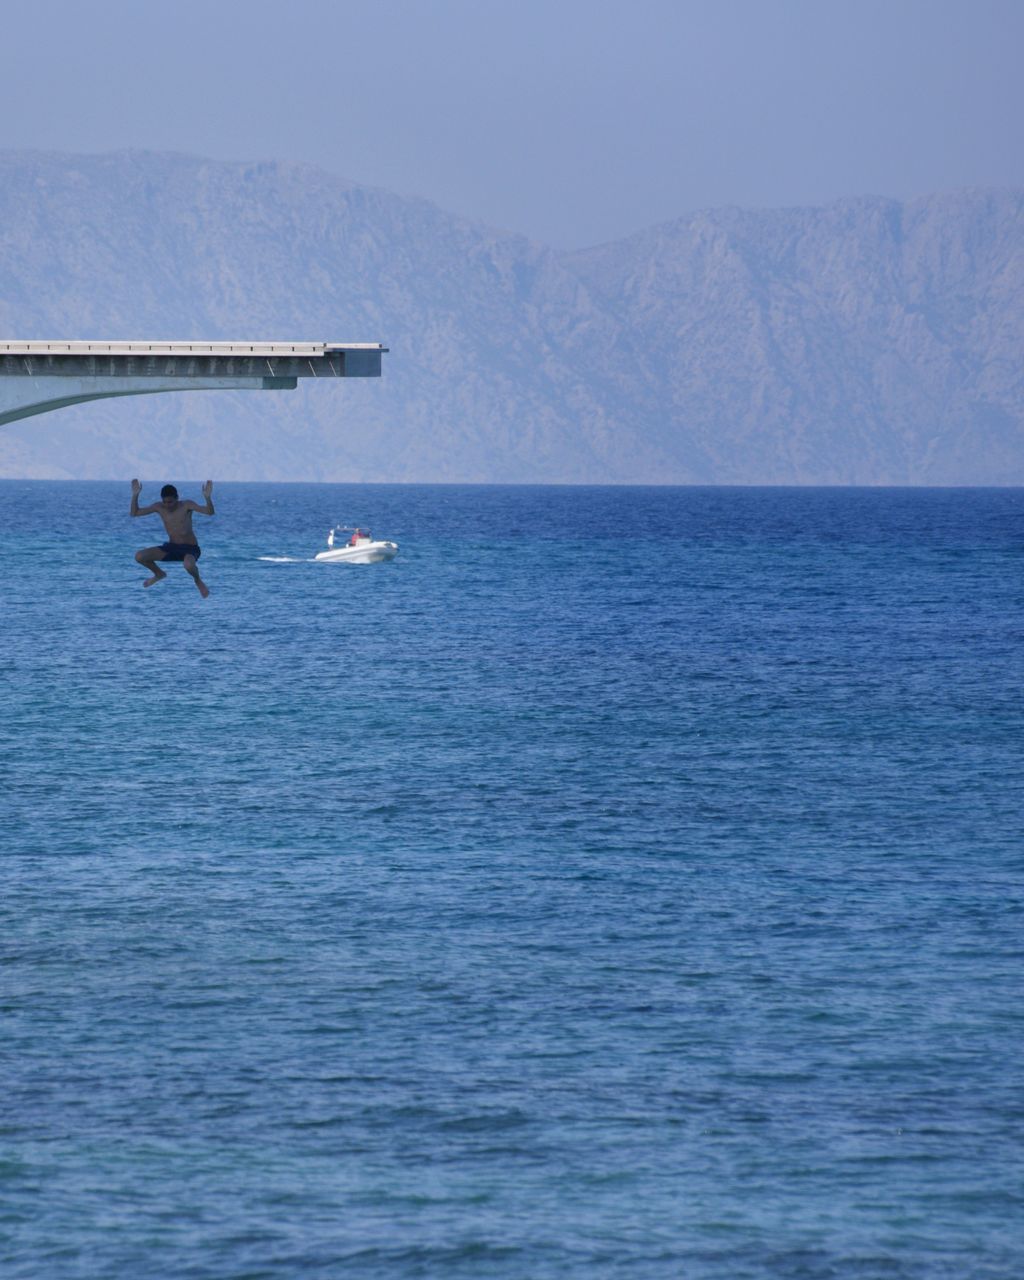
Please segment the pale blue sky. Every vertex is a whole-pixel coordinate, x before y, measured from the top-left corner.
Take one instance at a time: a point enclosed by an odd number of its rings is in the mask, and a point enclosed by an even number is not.
[[[1024,0],[763,0],[544,0],[402,0],[323,3],[213,0],[160,4],[118,0],[37,0],[4,6],[0,70],[0,147],[79,151],[137,148],[180,151],[226,159],[293,159],[316,164],[355,181],[426,197],[451,210],[567,248],[611,239],[694,209],[725,204],[753,207],[815,203],[854,193],[905,196],[964,185],[1024,185]]]

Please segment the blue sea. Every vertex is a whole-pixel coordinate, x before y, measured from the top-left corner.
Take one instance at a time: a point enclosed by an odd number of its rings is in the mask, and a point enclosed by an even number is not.
[[[208,601],[178,566],[149,591],[133,550],[163,540],[157,519],[130,520],[128,483],[0,482],[0,1271],[6,1280],[287,1280],[311,1277],[471,1280],[1018,1280],[1024,1273],[1024,911],[1024,491],[216,484],[214,519],[196,518]],[[358,524],[401,545],[393,563],[335,567],[310,562],[332,523]]]

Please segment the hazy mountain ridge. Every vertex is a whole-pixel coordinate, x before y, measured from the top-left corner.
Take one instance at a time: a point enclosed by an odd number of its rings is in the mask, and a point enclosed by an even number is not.
[[[1024,197],[1020,192],[957,192],[908,203],[870,199],[849,200],[820,209],[759,212],[724,210],[695,215],[614,244],[572,256],[574,268],[606,305],[618,307],[625,326],[646,336],[646,358],[635,379],[636,393],[672,407],[670,416],[707,451],[716,479],[756,480],[765,472],[800,479],[918,482],[994,481],[1024,474],[1024,398],[1020,362],[1024,341]]]
[[[129,474],[282,479],[800,483],[1024,483],[1024,192],[966,190],[907,203],[865,197],[811,209],[701,212],[589,250],[564,254],[447,213],[428,202],[366,188],[308,167],[285,164],[228,164],[172,155],[67,156],[0,154],[0,331],[14,337],[261,337],[385,341],[385,378],[278,393],[210,393],[100,402],[33,419],[0,430],[0,474],[102,476]]]

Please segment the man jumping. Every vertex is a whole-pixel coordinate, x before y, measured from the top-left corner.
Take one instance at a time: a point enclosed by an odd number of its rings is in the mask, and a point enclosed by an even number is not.
[[[140,508],[137,500],[142,487],[138,478],[130,482],[132,491],[130,513],[132,517],[159,514],[170,541],[135,552],[135,560],[149,570],[152,575],[142,584],[148,588],[167,576],[156,562],[181,562],[196,584],[201,596],[205,599],[211,593],[199,575],[196,563],[201,554],[192,526],[192,512],[211,516],[215,513],[212,498],[212,481],[207,481],[201,490],[206,504],[201,506],[190,500],[180,501],[176,488],[169,483],[161,489],[161,502]]]

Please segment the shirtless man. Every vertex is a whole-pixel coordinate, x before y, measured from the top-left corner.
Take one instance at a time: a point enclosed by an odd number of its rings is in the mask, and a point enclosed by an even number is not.
[[[168,484],[161,489],[161,502],[140,508],[137,500],[142,487],[138,478],[130,482],[132,491],[130,513],[132,517],[159,514],[170,540],[161,545],[139,550],[135,555],[136,561],[151,571],[151,576],[143,584],[147,589],[168,575],[155,562],[181,562],[194,581],[202,597],[209,597],[209,589],[199,575],[196,563],[201,554],[192,526],[192,512],[211,516],[215,513],[212,498],[212,481],[207,481],[201,490],[206,503],[202,507],[191,500],[180,501],[175,486]]]

